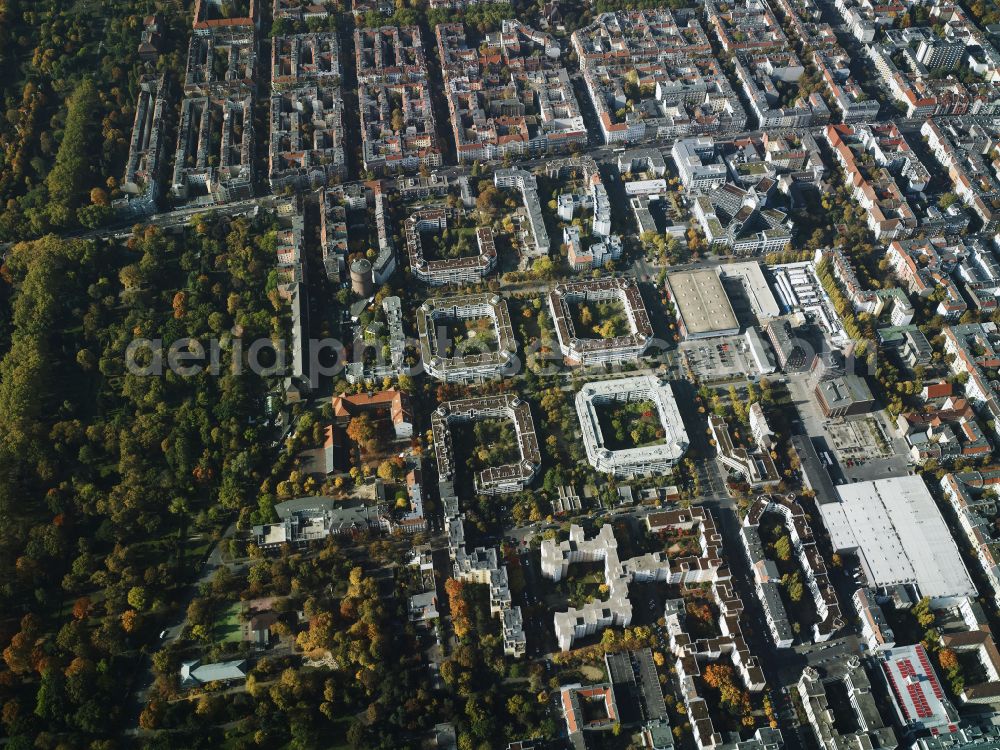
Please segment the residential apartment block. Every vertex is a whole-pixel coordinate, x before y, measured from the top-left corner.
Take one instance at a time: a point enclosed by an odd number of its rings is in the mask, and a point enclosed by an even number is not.
[[[511,168],[498,170],[494,174],[494,185],[499,188],[519,190],[523,204],[523,216],[530,233],[524,233],[525,243],[521,253],[526,261],[531,260],[548,255],[550,248],[550,240],[546,229],[537,187],[537,180],[531,172],[523,169]]]
[[[378,174],[393,174],[416,171],[421,167],[435,168],[441,164],[441,151],[438,143],[427,72],[426,59],[419,27],[388,27],[356,29],[354,33],[364,168]]]
[[[646,476],[656,472],[667,472],[682,459],[689,445],[687,433],[670,386],[650,375],[599,381],[585,384],[576,395],[575,403],[588,460],[593,467],[603,473],[610,473],[621,477]],[[620,402],[624,403],[650,401],[658,415],[664,438],[656,443],[639,447],[610,450],[601,428],[598,410],[602,404]]]
[[[793,51],[772,50],[740,53],[734,59],[736,77],[749,101],[759,128],[803,128],[813,125],[825,125],[830,119],[829,109],[820,95],[815,92],[808,97],[784,96],[776,84],[790,84],[797,94],[797,83],[805,70],[797,55]]]
[[[139,93],[124,176],[120,187],[125,195],[124,205],[131,213],[148,214],[155,211],[160,195],[161,172],[165,158],[164,129],[164,119],[167,91],[167,80],[165,76],[158,79],[148,78],[139,83]]]
[[[541,457],[538,440],[528,403],[515,396],[507,394],[499,396],[486,396],[463,399],[443,403],[432,413],[431,426],[439,476],[446,481],[453,481],[456,473],[456,463],[450,426],[454,423],[499,418],[510,420],[514,426],[520,457],[517,463],[488,467],[475,476],[475,491],[488,494],[515,492],[524,488],[530,484],[541,465]]]
[[[506,300],[498,295],[483,293],[427,300],[417,311],[417,325],[422,362],[427,372],[434,377],[449,382],[478,382],[511,374],[517,363],[517,348]],[[487,331],[481,335],[466,339],[457,345],[449,339],[448,324],[465,324],[465,321],[487,320]],[[478,339],[493,339],[484,342]]]
[[[985,491],[987,487],[982,480],[982,474],[977,471],[945,474],[940,483],[944,497],[952,507],[974,555],[977,559],[987,582],[992,590],[990,594],[995,602],[1000,602],[1000,536],[994,520],[1000,515],[1000,506],[994,493]]]
[[[606,143],[667,139],[705,133],[739,132],[746,125],[746,113],[718,63],[711,55],[711,46],[705,33],[692,12],[660,9],[601,14],[590,26],[573,32],[572,41]]]
[[[787,215],[782,211],[766,207],[766,196],[761,194],[753,187],[745,190],[735,185],[728,183],[694,197],[693,214],[700,225],[709,245],[727,248],[736,255],[745,256],[781,250],[791,241],[791,233],[787,225]]]
[[[870,122],[876,119],[880,110],[880,103],[867,95],[853,77],[850,70],[850,57],[839,48],[817,50],[813,52],[812,59],[827,91],[845,123]]]
[[[864,156],[873,148],[873,140],[868,138],[865,128],[844,125],[828,125],[825,130],[826,138],[844,173],[846,185],[852,192],[854,198],[864,210],[868,227],[878,239],[883,242],[910,236],[918,225],[917,218],[888,168],[884,166],[872,166]]]
[[[653,329],[639,289],[635,282],[627,278],[609,278],[558,284],[548,295],[548,302],[561,352],[569,363],[585,365],[634,361],[641,357],[653,335]],[[620,304],[629,323],[629,333],[612,338],[594,338],[579,335],[573,321],[572,306],[592,302],[601,302],[615,300]]]
[[[821,750],[846,750],[850,748],[898,748],[897,738],[892,728],[886,725],[879,712],[870,680],[859,657],[852,656],[847,659],[846,669],[840,677],[823,679],[817,669],[806,666],[797,684],[797,691],[813,735]],[[827,686],[839,682],[848,699],[847,705],[839,704],[836,711],[831,707]],[[846,711],[849,706],[851,715],[844,717],[839,711]],[[851,731],[846,731],[844,727],[851,727]]]
[[[813,627],[812,637],[815,642],[823,642],[832,638],[836,632],[846,625],[837,595],[828,574],[826,566],[804,509],[796,500],[793,493],[786,496],[764,495],[757,498],[748,510],[743,522],[744,527],[753,529],[759,526],[765,514],[773,513],[780,517],[792,543],[792,550],[804,574],[804,584],[813,601],[818,617]]]
[[[997,152],[998,130],[982,120],[974,118],[935,118],[925,120],[920,132],[926,139],[936,159],[947,171],[954,193],[981,219],[983,232],[995,232],[1000,224],[1000,171]]]
[[[414,276],[425,283],[436,286],[453,283],[475,283],[481,280],[495,268],[497,261],[497,252],[493,232],[490,227],[478,227],[475,231],[478,254],[456,258],[429,259],[425,257],[422,235],[429,233],[441,233],[447,229],[450,220],[454,222],[454,209],[440,207],[417,210],[406,219],[403,227],[411,271]]]
[[[501,30],[487,35],[484,43],[477,50],[468,47],[463,23],[439,24],[435,31],[459,163],[529,156],[566,150],[572,144],[586,144],[586,128],[567,72],[559,63],[560,47],[552,37],[523,25],[518,20],[503,20]]]
[[[945,354],[950,356],[950,367],[953,373],[965,373],[967,377],[964,387],[966,397],[991,420],[998,426],[994,429],[1000,434],[1000,401],[993,381],[987,371],[1000,367],[1000,340],[995,323],[970,323],[953,326],[947,326],[943,329]]]
[[[252,181],[254,148],[253,101],[251,94],[236,98],[220,93],[207,96],[193,96],[185,98],[182,103],[171,190],[174,196],[180,199],[202,203],[225,202],[247,199],[253,195]]]

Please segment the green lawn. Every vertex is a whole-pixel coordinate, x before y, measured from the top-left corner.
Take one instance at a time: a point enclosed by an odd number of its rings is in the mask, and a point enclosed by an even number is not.
[[[221,613],[215,624],[214,635],[217,642],[230,643],[237,643],[242,640],[241,617],[241,603],[235,602]]]

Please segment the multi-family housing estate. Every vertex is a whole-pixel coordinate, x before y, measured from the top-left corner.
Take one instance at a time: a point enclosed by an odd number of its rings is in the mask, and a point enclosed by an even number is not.
[[[780,210],[766,207],[766,193],[762,194],[754,187],[743,189],[734,184],[727,183],[696,196],[693,203],[693,215],[700,225],[707,241],[712,246],[724,247],[737,255],[750,255],[781,250],[791,241],[791,235],[786,214]],[[769,188],[774,189],[775,181],[769,181]]]
[[[522,198],[523,212],[518,212],[529,230],[521,233],[525,241],[522,251],[522,257],[525,262],[546,256],[550,249],[550,241],[543,216],[540,197],[539,197],[536,177],[528,170],[515,168],[497,170],[494,174],[494,185],[499,188],[519,190]]]
[[[728,470],[739,475],[754,489],[777,485],[782,480],[767,449],[749,450],[734,443],[726,420],[712,413],[709,417],[709,432],[714,442],[718,459]]]
[[[257,40],[250,29],[239,27],[223,27],[202,35],[193,35],[189,42],[185,71],[184,90],[187,95],[206,94],[220,90],[241,91],[253,88],[258,54]]]
[[[1000,179],[997,166],[997,130],[981,118],[928,118],[921,127],[921,132],[939,163],[946,168],[954,193],[979,216],[984,232],[994,232],[1000,224]]]
[[[806,666],[796,686],[799,697],[814,738],[821,750],[845,750],[849,748],[897,748],[897,738],[892,728],[886,725],[880,714],[871,682],[859,656],[852,656],[847,658],[846,671],[824,679],[816,668]],[[836,704],[836,711],[831,705],[828,688],[838,683],[848,700],[846,704]],[[848,717],[842,716],[844,711],[849,711]]]
[[[869,5],[862,4],[859,0],[835,0],[835,5],[844,20],[846,26],[858,41],[865,43],[874,41],[879,25],[887,25],[892,23],[892,17],[888,15],[880,19]]]
[[[923,411],[902,413],[896,418],[898,432],[903,436],[910,448],[910,458],[917,465],[931,460],[946,464],[961,458],[974,460],[988,458],[993,450],[977,420],[974,411],[965,399],[950,397],[938,407],[929,407]]]
[[[453,573],[456,580],[487,585],[489,589],[490,612],[500,620],[503,650],[506,655],[514,657],[522,657],[526,654],[527,646],[523,623],[523,617],[520,607],[512,604],[508,574],[506,566],[499,563],[496,549],[479,547],[470,552],[460,548],[454,556]]]
[[[850,70],[850,57],[838,48],[833,49],[820,49],[813,52],[812,59],[827,91],[845,123],[868,122],[876,119],[880,110],[880,103],[875,99],[868,96],[853,77]]]
[[[895,643],[895,634],[889,624],[881,605],[877,602],[873,591],[865,587],[859,587],[852,596],[852,603],[861,623],[861,632],[870,651],[876,652],[893,647]]]
[[[844,179],[854,198],[864,210],[867,225],[879,241],[887,241],[910,236],[919,224],[916,217],[888,167],[879,165],[874,158],[866,158],[874,149],[876,141],[868,136],[870,131],[861,126],[841,125],[828,125],[825,130],[826,138],[844,173]]]
[[[821,6],[814,0],[777,0],[773,4],[778,8],[791,29],[793,37],[797,38],[803,45],[817,49],[835,47],[839,45],[832,26],[824,21]]]
[[[195,11],[194,33],[189,43],[184,84],[185,97],[182,102],[171,187],[172,195],[181,200],[206,204],[247,199],[253,195],[254,134],[253,113],[257,45],[253,12],[247,17],[219,17],[217,3],[198,0]]]
[[[933,28],[942,35],[946,43],[957,41],[964,45],[964,55],[962,63],[988,83],[996,83],[1000,78],[1000,55],[990,37],[971,20],[962,6],[951,2],[942,2],[930,7],[928,16]]]
[[[966,471],[946,474],[941,480],[940,485],[944,496],[952,506],[960,525],[986,579],[992,590],[991,595],[994,601],[1000,601],[1000,538],[995,521],[1000,515],[1000,506],[995,491],[985,491],[993,487],[984,480],[983,471]]]
[[[865,289],[858,278],[853,263],[843,248],[819,249],[816,254],[816,263],[828,263],[834,276],[840,283],[855,312],[865,313],[878,317],[888,309],[893,326],[905,326],[911,322],[915,312],[904,291],[894,286],[875,290]]]
[[[417,325],[422,362],[427,372],[434,377],[450,382],[478,382],[510,374],[517,363],[517,346],[506,300],[502,296],[486,293],[426,300],[417,311]],[[482,333],[460,341],[454,340],[448,330],[449,324],[463,325],[468,321],[484,320],[486,327]]]
[[[167,80],[164,76],[159,78],[147,78],[140,82],[135,118],[132,131],[124,176],[120,186],[125,196],[124,204],[131,213],[148,214],[155,210],[160,194],[161,171],[165,157],[164,150],[164,117],[166,105]]]
[[[909,293],[925,298],[935,294],[941,298],[936,307],[936,312],[948,319],[957,319],[968,307],[952,275],[966,254],[966,247],[960,238],[950,240],[943,237],[932,237],[921,239],[894,240],[890,244],[885,256],[897,277]]]
[[[776,18],[765,0],[747,0],[735,3],[708,1],[705,8],[709,26],[713,29],[723,50],[734,54],[739,52],[780,50],[788,47],[788,40]]]
[[[643,375],[586,383],[577,394],[575,402],[588,460],[597,471],[623,477],[643,476],[656,472],[667,472],[682,459],[689,445],[688,436],[670,385],[651,375]],[[608,448],[608,441],[602,430],[598,411],[604,404],[642,402],[650,401],[658,416],[660,427],[664,434],[662,439],[652,444],[614,450]]]
[[[384,383],[386,379],[396,379],[401,374],[409,372],[404,358],[407,342],[403,326],[402,300],[396,295],[383,297],[381,308],[386,322],[374,321],[366,326],[358,326],[358,332],[351,348],[352,360],[346,365],[345,376],[349,383]]]
[[[743,536],[745,545],[755,533],[758,544],[760,539],[757,530],[765,514],[775,514],[780,517],[791,541],[793,552],[804,574],[805,586],[813,600],[818,617],[813,627],[812,637],[815,642],[827,641],[846,624],[836,592],[829,578],[823,556],[818,547],[805,511],[793,496],[762,495],[749,508],[743,522]],[[751,545],[747,544],[747,550],[751,557],[751,563],[755,565],[760,562],[751,552]]]
[[[686,603],[683,599],[668,600],[664,611],[671,656],[681,687],[684,703],[698,750],[719,750],[735,746],[725,740],[714,724],[706,699],[700,694],[698,678],[702,676],[702,665],[728,659],[746,689],[757,693],[766,687],[763,671],[757,658],[750,650],[743,636],[741,620],[744,614],[744,605],[731,583],[731,572],[722,555],[722,540],[711,512],[699,507],[688,510],[667,511],[650,514],[647,518],[647,526],[652,533],[670,529],[697,530],[700,555],[671,560],[670,583],[707,584],[707,591],[718,610],[718,634],[710,638],[697,638],[688,631]],[[780,746],[780,735],[768,737],[769,742],[757,734],[757,743],[747,742],[752,747]]]
[[[441,61],[458,160],[464,162],[492,160],[565,150],[572,144],[586,144],[586,128],[567,72],[559,63],[560,49],[558,43],[545,33],[528,28],[515,19],[503,20],[501,30],[487,35],[484,43],[477,48],[469,47],[463,23],[440,24],[436,28],[437,46]]]
[[[927,297],[933,294],[944,295],[936,309],[937,313],[952,320],[971,307],[989,313],[996,309],[1000,298],[1000,266],[994,253],[992,239],[976,236],[930,236],[926,238],[892,242],[886,256],[897,276],[911,293]]]
[[[446,402],[438,406],[432,414],[431,426],[439,475],[442,480],[453,481],[456,475],[456,463],[452,438],[451,425],[455,423],[498,418],[509,420],[514,426],[520,458],[516,463],[488,467],[477,473],[474,479],[477,492],[493,494],[519,491],[530,484],[541,464],[541,457],[538,440],[528,403],[518,397],[508,394],[497,396],[482,396]]]
[[[560,542],[552,539],[543,539],[540,552],[542,575],[557,582],[565,578],[572,564],[588,562],[603,562],[607,598],[590,602],[579,608],[572,608],[554,615],[554,626],[559,647],[565,651],[571,649],[575,640],[598,632],[608,627],[627,627],[631,622],[633,615],[628,586],[634,581],[668,581],[671,576],[671,563],[664,553],[652,553],[621,561],[618,552],[618,543],[611,525],[603,526],[596,536],[588,540],[581,526],[571,525],[568,540]]]
[[[1000,428],[1000,400],[996,391],[995,382],[987,371],[1000,367],[1000,340],[995,323],[969,323],[945,327],[942,332],[944,339],[944,350],[949,359],[952,372],[957,374],[964,373],[967,378],[964,387],[966,397],[991,420]]]
[[[908,28],[887,30],[883,42],[869,44],[867,50],[884,87],[905,110],[907,117],[925,117],[933,115],[956,115],[990,113],[994,111],[996,98],[986,82],[977,83],[959,79],[954,73],[963,61],[966,49],[966,39],[953,34],[941,38],[933,27],[910,27]]]
[[[448,410],[432,417],[432,430],[438,467],[440,501],[454,578],[460,581],[488,585],[490,610],[500,620],[503,653],[513,657],[523,657],[527,651],[524,619],[519,606],[513,605],[507,568],[500,563],[496,548],[478,547],[468,550],[465,543],[464,517],[455,488],[455,457],[452,449]],[[508,397],[490,397],[486,399],[465,399],[458,403],[459,419],[508,417],[513,419],[523,460],[529,460],[537,455],[537,439],[527,404]],[[492,467],[478,476],[475,481],[490,481],[490,491],[511,491],[521,488],[517,477],[523,477],[523,467],[509,466],[503,477]]]
[[[736,77],[749,101],[759,128],[803,128],[812,125],[824,125],[830,121],[830,111],[820,94],[813,92],[806,97],[798,96],[798,80],[806,71],[794,51],[772,50],[739,53],[734,59]],[[785,91],[791,90],[792,94],[786,95],[777,87],[786,83]]]
[[[590,233],[585,242],[578,227],[572,224],[564,229],[563,243],[567,246],[567,261],[573,270],[585,270],[602,267],[607,261],[619,259],[622,249],[621,237],[611,233],[611,202],[596,162],[591,156],[552,161],[546,165],[546,176],[550,179],[561,181],[572,174],[577,174],[582,182],[582,190],[563,193],[557,197],[557,214],[562,221],[571,222],[575,214],[586,210],[591,212]]]
[[[411,271],[416,278],[428,284],[437,286],[451,283],[478,282],[496,267],[497,253],[493,230],[489,227],[477,227],[475,233],[478,253],[456,258],[427,258],[424,249],[422,235],[430,233],[442,233],[447,229],[450,221],[454,221],[456,210],[446,207],[422,208],[406,218],[403,228]]]
[[[277,37],[272,40],[272,89],[270,116],[269,177],[272,190],[319,187],[347,176],[343,142],[343,104],[340,92],[341,71],[336,33],[323,33]]]
[[[250,94],[237,98],[213,94],[208,96],[187,97],[183,99],[171,191],[178,199],[205,202],[225,202],[250,198],[252,194],[253,150],[253,100]]]
[[[548,295],[548,302],[561,352],[568,363],[586,365],[634,361],[644,353],[653,336],[653,329],[639,289],[635,282],[627,278],[607,278],[558,284]],[[629,324],[629,332],[610,338],[589,337],[577,331],[571,306],[599,302],[614,301],[620,305]]]
[[[572,45],[578,57],[586,86],[597,115],[605,142],[636,142],[656,138],[668,138],[705,133],[739,132],[746,125],[746,113],[717,61],[711,57],[711,44],[693,12],[656,9],[601,14],[590,26],[573,32]]]
[[[378,174],[392,174],[415,171],[421,167],[435,167],[441,165],[441,151],[438,142],[429,86],[426,56],[419,26],[400,27],[387,26],[376,28],[357,28],[354,33],[364,168]]]

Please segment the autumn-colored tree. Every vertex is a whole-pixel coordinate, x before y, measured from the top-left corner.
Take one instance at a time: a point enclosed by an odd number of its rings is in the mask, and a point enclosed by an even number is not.
[[[381,462],[378,468],[377,473],[380,478],[387,482],[399,482],[402,478],[405,465],[402,459],[398,457]]]
[[[955,651],[949,648],[943,648],[938,652],[938,657],[941,668],[946,672],[950,672],[957,669],[959,665],[958,659]]]
[[[29,613],[22,618],[20,631],[12,637],[9,644],[3,651],[3,657],[9,669],[16,673],[23,673],[32,669],[34,657],[33,653],[36,641],[40,633],[40,624],[35,614]]]
[[[176,319],[182,319],[186,313],[186,308],[187,294],[182,290],[175,292],[172,301],[173,317]]]
[[[100,206],[105,206],[109,205],[108,196],[105,190],[99,187],[93,187],[90,192],[90,200],[92,204]]]
[[[364,413],[351,418],[348,424],[346,432],[349,438],[360,446],[367,452],[373,452],[378,449],[380,443],[378,429],[375,423],[368,414]]]
[[[82,596],[75,601],[72,610],[73,617],[77,620],[83,620],[89,617],[92,609],[92,603],[89,597],[85,596]]]
[[[165,711],[165,707],[163,703],[156,699],[152,699],[143,709],[139,718],[139,727],[145,730],[155,730],[160,727]]]
[[[445,590],[448,595],[453,627],[456,637],[461,638],[468,634],[471,628],[468,605],[464,596],[464,583],[450,577],[445,583]]]
[[[122,612],[121,619],[122,629],[129,634],[138,628],[139,616],[135,610],[129,609]]]

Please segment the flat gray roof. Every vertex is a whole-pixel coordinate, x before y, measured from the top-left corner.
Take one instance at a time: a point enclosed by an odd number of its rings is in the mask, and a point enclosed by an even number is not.
[[[872,584],[878,588],[901,584],[915,584],[922,595],[934,599],[977,595],[977,591],[962,560],[956,543],[922,478],[912,475],[844,485],[836,488],[841,502],[818,505],[834,551],[853,550],[857,552]]]
[[[691,271],[685,271],[668,274],[667,281],[671,295],[688,335],[693,336],[703,336],[714,333],[721,335],[738,332],[740,327],[729,299],[723,287],[718,273],[712,269],[699,269]]]
[[[777,317],[781,314],[781,310],[765,277],[760,263],[756,261],[747,261],[720,265],[720,270],[725,277],[739,279],[755,312],[759,318],[766,319]]]

